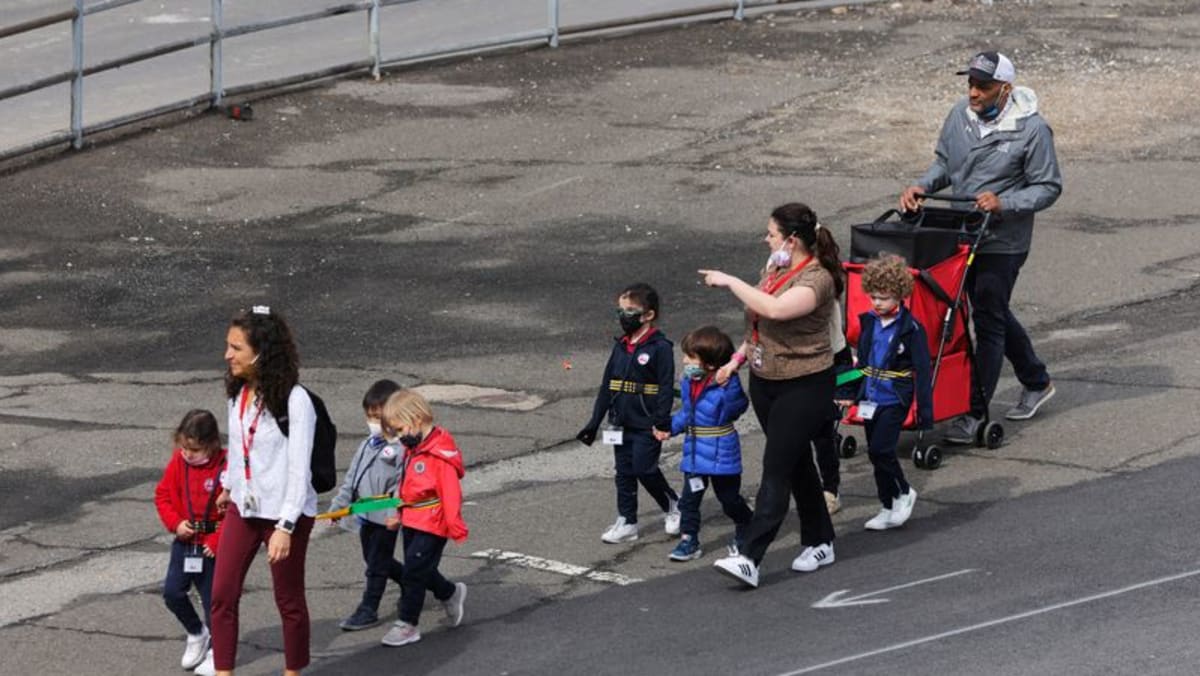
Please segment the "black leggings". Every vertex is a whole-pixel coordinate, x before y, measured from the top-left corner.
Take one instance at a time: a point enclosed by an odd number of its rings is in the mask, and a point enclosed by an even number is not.
[[[832,542],[835,536],[824,498],[821,480],[813,460],[812,441],[829,421],[829,408],[834,388],[833,369],[829,369],[790,380],[772,381],[751,375],[749,389],[754,411],[766,435],[762,477],[756,500],[754,516],[747,531],[744,554],[759,565],[788,512],[789,498],[794,495],[801,524],[801,543],[805,546],[815,546]]]

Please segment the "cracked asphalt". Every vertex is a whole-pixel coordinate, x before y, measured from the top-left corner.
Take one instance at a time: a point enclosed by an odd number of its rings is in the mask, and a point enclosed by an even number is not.
[[[169,432],[187,408],[221,409],[222,340],[230,314],[261,302],[285,312],[299,337],[304,381],[323,396],[340,428],[342,468],[359,437],[361,391],[380,376],[425,388],[466,452],[469,542],[449,549],[445,571],[471,586],[467,625],[451,633],[431,619],[422,643],[394,652],[378,647],[379,630],[344,635],[336,626],[360,595],[358,542],[337,530],[322,531],[311,547],[308,578],[316,673],[497,674],[713,672],[792,673],[814,666],[840,673],[1192,673],[1195,577],[1174,578],[1140,593],[1102,594],[1191,571],[1196,547],[1187,526],[1200,467],[1198,283],[1200,203],[1195,200],[1200,102],[1200,2],[1163,0],[961,4],[937,1],[775,14],[401,70],[380,81],[336,81],[257,100],[252,123],[203,114],[160,120],[75,152],[6,165],[0,173],[0,673],[173,673],[183,637],[157,594],[169,540],[153,511],[151,491],[169,455]],[[1009,54],[1053,127],[1067,188],[1056,206],[1039,215],[1032,252],[1013,300],[1060,392],[1032,423],[1008,423],[1002,449],[953,452],[934,473],[904,466],[921,496],[913,524],[898,532],[864,535],[861,523],[875,512],[870,464],[862,454],[845,462],[836,565],[803,579],[785,570],[799,539],[790,521],[768,557],[764,588],[740,595],[708,568],[731,529],[712,502],[705,503],[705,558],[674,565],[657,515],[643,509],[643,538],[627,548],[601,545],[598,536],[612,518],[611,455],[575,442],[608,350],[613,293],[639,278],[660,288],[666,334],[676,339],[704,322],[738,332],[741,314],[729,297],[697,285],[696,268],[716,266],[749,278],[765,255],[760,239],[770,208],[791,199],[809,202],[846,248],[850,225],[876,218],[927,165],[942,117],[964,88],[953,72],[974,52],[991,46]],[[283,659],[266,566],[257,563],[244,602],[239,674],[277,673]],[[835,590],[879,590],[962,569],[981,571],[863,608],[815,611],[810,605]],[[749,494],[757,484],[762,437],[750,416],[742,420]],[[473,554],[493,549],[565,564],[540,570]],[[570,573],[567,565],[642,580],[624,587]],[[993,406],[999,414],[1015,401],[1019,385],[1006,373]],[[670,445],[662,462],[677,482],[678,445]],[[1030,615],[1095,594],[1097,600]]]

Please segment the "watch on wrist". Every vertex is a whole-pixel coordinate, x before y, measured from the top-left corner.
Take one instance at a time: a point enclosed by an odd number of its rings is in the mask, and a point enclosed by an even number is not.
[[[293,521],[281,519],[281,520],[277,522],[275,528],[290,535],[294,532],[295,528],[295,524]]]

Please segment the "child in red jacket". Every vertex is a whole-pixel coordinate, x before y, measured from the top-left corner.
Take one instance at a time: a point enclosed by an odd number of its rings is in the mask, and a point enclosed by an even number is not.
[[[460,481],[465,473],[462,457],[450,432],[433,425],[433,414],[427,401],[417,392],[405,389],[392,394],[384,405],[382,425],[389,442],[404,447],[398,494],[404,506],[386,522],[390,529],[403,527],[404,569],[398,619],[382,640],[383,645],[399,646],[415,642],[421,639],[417,626],[427,588],[442,603],[450,626],[456,627],[461,623],[467,588],[462,582],[452,583],[437,570],[448,538],[460,542],[466,539],[469,531],[461,516],[462,496]]]
[[[216,497],[220,493],[219,476],[225,465],[226,451],[222,447],[217,423],[213,414],[205,410],[192,410],[185,415],[174,433],[174,451],[155,490],[155,505],[163,525],[175,535],[163,589],[164,601],[187,631],[186,647],[181,662],[182,669],[193,669],[202,662],[209,649],[210,638],[208,630],[212,583],[218,544],[221,515],[216,506]],[[198,589],[206,620],[201,622],[187,593],[193,585]]]

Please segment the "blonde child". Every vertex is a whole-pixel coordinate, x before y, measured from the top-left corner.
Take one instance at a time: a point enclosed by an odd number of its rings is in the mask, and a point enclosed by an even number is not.
[[[449,581],[437,570],[448,538],[462,543],[467,537],[468,529],[461,515],[462,493],[460,482],[465,473],[462,456],[449,432],[435,425],[432,410],[425,398],[413,390],[403,389],[391,395],[383,407],[382,429],[390,444],[403,450],[398,496],[403,503],[396,514],[388,518],[387,527],[393,530],[402,529],[404,564],[398,619],[382,639],[384,646],[400,646],[419,641],[421,636],[417,626],[427,590],[432,591],[436,599],[442,602],[449,625],[455,628],[462,622],[467,586]]]

